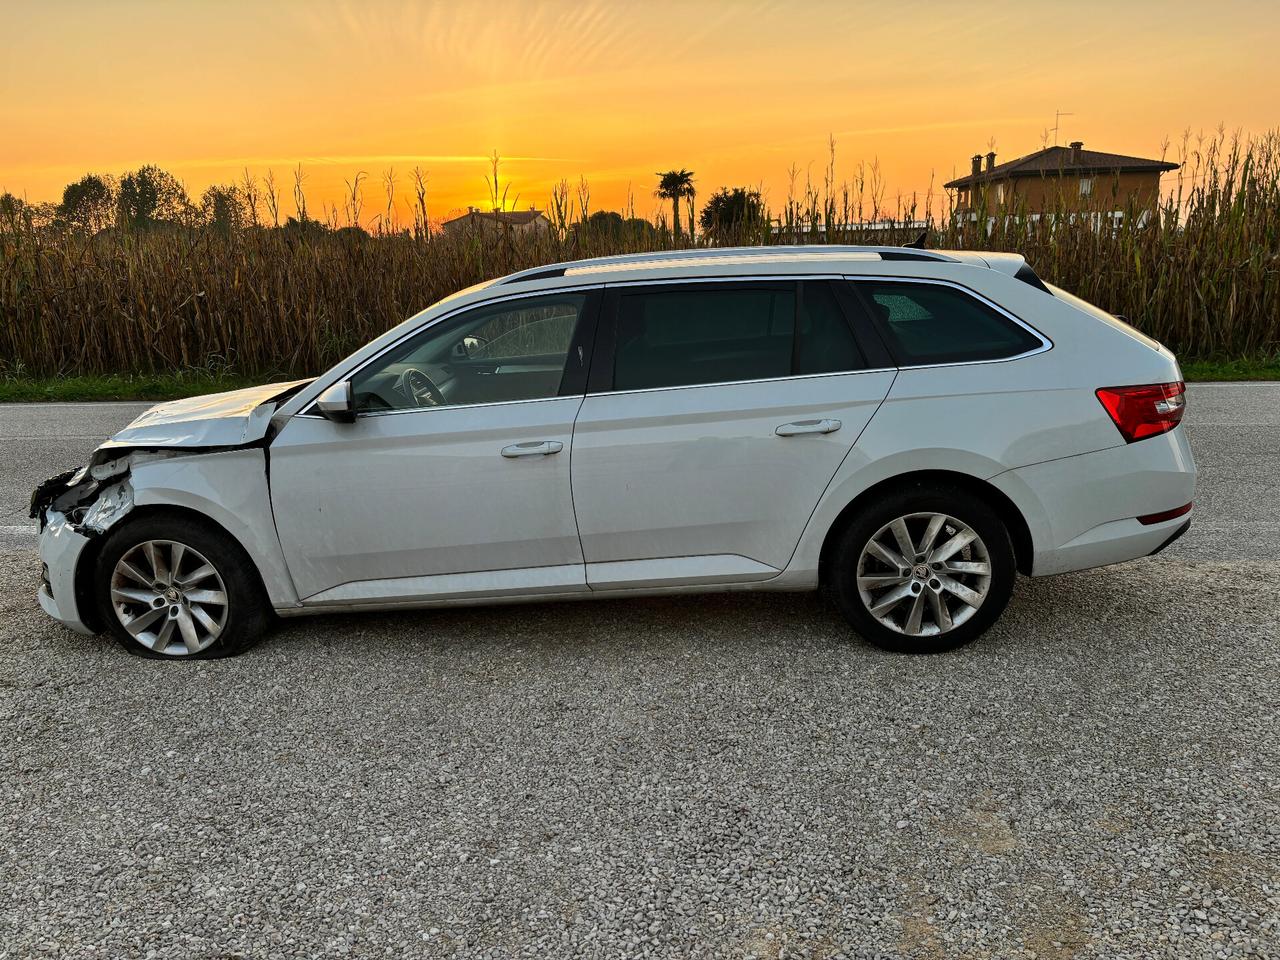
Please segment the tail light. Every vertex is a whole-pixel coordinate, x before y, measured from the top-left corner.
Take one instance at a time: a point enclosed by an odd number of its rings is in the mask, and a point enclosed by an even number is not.
[[[1184,383],[1180,381],[1160,384],[1100,388],[1095,392],[1098,398],[1125,439],[1130,443],[1167,432],[1177,426],[1183,416],[1186,404]]]

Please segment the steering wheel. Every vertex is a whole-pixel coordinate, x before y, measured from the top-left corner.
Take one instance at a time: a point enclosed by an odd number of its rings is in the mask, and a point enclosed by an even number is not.
[[[427,374],[416,368],[411,367],[403,371],[396,384],[396,389],[416,407],[429,407],[446,405],[447,401],[443,394]]]

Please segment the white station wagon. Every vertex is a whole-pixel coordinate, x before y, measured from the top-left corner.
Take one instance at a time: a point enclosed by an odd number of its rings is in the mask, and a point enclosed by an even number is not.
[[[101,446],[87,466],[43,483],[31,498],[45,570],[38,600],[49,614],[77,631],[109,630],[134,653],[163,658],[213,657],[244,651],[277,615],[700,591],[825,589],[861,636],[891,650],[929,653],[959,646],[986,631],[1008,604],[1016,573],[1043,577],[1159,552],[1188,528],[1196,470],[1183,428],[1184,388],[1174,355],[1116,318],[1040,280],[1019,256],[863,247],[788,247],[654,253],[567,263],[506,276],[448,297],[370,343],[316,379],[160,404]]]

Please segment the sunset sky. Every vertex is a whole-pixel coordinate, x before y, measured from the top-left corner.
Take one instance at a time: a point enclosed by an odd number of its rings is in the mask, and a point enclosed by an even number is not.
[[[838,177],[852,177],[859,163],[878,161],[889,193],[923,191],[967,170],[968,156],[994,145],[1001,161],[1038,149],[1057,109],[1065,110],[1058,141],[1083,139],[1090,148],[1155,157],[1188,129],[1257,132],[1280,125],[1280,14],[1273,0],[1219,0],[1214,4],[1120,0],[989,2],[610,2],[563,3],[240,0],[75,2],[4,0],[5,51],[0,60],[0,188],[33,201],[57,200],[64,184],[90,171],[116,175],[149,162],[175,172],[194,196],[210,184],[273,171],[287,194],[300,161],[312,212],[340,202],[344,181],[364,170],[366,214],[383,208],[382,175],[393,167],[406,204],[412,167],[428,171],[430,216],[485,202],[485,157],[496,148],[519,206],[544,206],[553,182],[586,176],[594,209],[619,207],[631,190],[640,216],[655,213],[654,171],[684,166],[694,171],[701,197],[724,185],[755,185],[776,205],[786,198],[791,164],[821,177],[830,136],[836,140]]]

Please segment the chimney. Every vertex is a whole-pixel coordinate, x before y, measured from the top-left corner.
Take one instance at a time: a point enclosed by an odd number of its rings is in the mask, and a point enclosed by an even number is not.
[[[977,177],[981,172],[981,165],[982,159],[981,155],[974,155],[972,158],[972,168],[971,175]]]
[[[1070,143],[1071,156],[1071,163],[1074,165],[1079,165],[1081,161],[1081,151],[1083,147],[1083,141],[1074,141]]]
[[[995,165],[996,153],[994,151],[986,153],[986,170],[989,172],[993,170]]]

